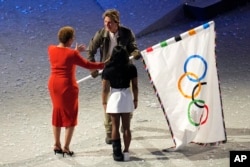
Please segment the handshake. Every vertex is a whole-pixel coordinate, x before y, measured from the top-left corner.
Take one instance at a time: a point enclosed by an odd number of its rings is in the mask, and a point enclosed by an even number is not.
[[[131,53],[131,54],[135,60],[138,60],[142,57],[140,51],[139,50],[135,50],[135,51]],[[100,74],[98,70],[92,70],[94,71],[90,71],[92,72],[90,73],[92,77],[93,78],[94,78],[98,77],[101,73]],[[109,63],[110,59],[108,59],[104,62],[105,64],[106,65]]]
[[[96,78],[99,74],[99,71],[97,70],[93,70],[95,71],[91,71],[91,74],[92,78]]]
[[[96,78],[97,76],[101,74],[102,73],[97,70],[92,70],[94,71],[90,71],[92,72],[90,73],[92,77],[92,78]],[[104,61],[105,66],[109,63],[110,59],[109,57],[108,59]]]

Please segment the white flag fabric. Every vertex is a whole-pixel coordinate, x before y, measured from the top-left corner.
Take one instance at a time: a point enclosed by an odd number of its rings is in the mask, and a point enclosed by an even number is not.
[[[152,84],[162,108],[170,129],[176,150],[180,149],[192,142],[202,144],[212,144],[226,142],[226,135],[221,97],[215,58],[215,33],[214,22],[212,21],[183,33],[178,36],[169,39],[146,49],[141,52],[145,66],[150,78]]]

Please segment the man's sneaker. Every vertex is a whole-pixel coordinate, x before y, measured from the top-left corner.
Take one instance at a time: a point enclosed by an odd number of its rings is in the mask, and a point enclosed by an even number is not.
[[[106,144],[112,144],[112,142],[111,133],[107,133],[107,135],[105,139]]]
[[[130,159],[129,153],[128,152],[124,152],[123,154],[124,158],[124,161],[129,161]]]

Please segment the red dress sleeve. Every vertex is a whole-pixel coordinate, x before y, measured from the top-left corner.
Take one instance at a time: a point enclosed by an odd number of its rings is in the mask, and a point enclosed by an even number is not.
[[[79,52],[75,50],[74,53],[75,51],[74,63],[79,66],[89,69],[103,69],[104,67],[104,63],[100,62],[91,62],[87,60],[87,59],[82,56],[81,56]]]

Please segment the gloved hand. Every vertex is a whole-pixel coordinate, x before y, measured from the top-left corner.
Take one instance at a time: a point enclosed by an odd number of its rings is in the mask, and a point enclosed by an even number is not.
[[[91,76],[94,78],[95,78],[99,75],[99,71],[97,70],[95,70],[91,72]]]

